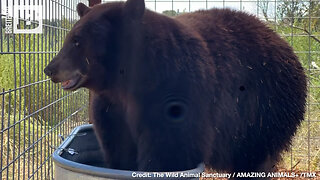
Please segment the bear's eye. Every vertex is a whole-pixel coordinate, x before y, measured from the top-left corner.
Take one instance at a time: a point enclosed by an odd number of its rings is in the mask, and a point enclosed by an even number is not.
[[[78,47],[80,44],[78,40],[74,40],[73,43],[75,47]]]

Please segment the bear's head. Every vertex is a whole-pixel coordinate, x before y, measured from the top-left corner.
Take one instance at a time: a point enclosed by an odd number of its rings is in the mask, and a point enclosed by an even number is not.
[[[66,36],[62,49],[59,52],[52,60],[44,70],[45,74],[49,76],[54,83],[61,83],[64,90],[75,90],[81,87],[86,87],[90,89],[105,89],[115,84],[115,81],[122,72],[119,66],[120,60],[125,58],[123,49],[126,48],[126,37],[131,28],[127,24],[134,24],[142,19],[145,9],[144,0],[129,0],[125,3],[117,2],[98,5],[90,8],[80,2],[77,6],[77,9],[80,19]]]

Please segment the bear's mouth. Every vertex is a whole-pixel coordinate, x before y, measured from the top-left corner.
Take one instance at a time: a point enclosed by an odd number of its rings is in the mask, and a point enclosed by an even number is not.
[[[78,83],[80,79],[80,76],[76,76],[78,77],[75,77],[71,79],[61,82],[61,85],[64,90],[69,90],[75,88]]]

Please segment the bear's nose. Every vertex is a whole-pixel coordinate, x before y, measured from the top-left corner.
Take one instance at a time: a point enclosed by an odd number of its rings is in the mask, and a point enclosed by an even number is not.
[[[44,70],[44,73],[48,76],[52,76],[53,74],[53,73],[47,66]]]

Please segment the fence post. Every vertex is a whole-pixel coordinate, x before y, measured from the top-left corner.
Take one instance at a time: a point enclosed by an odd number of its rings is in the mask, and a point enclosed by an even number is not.
[[[88,110],[89,114],[89,124],[90,124],[94,123],[92,121],[90,108],[92,103],[92,94],[90,90],[89,92],[89,112]],[[89,7],[91,7],[97,4],[100,4],[101,2],[101,0],[89,0]]]

